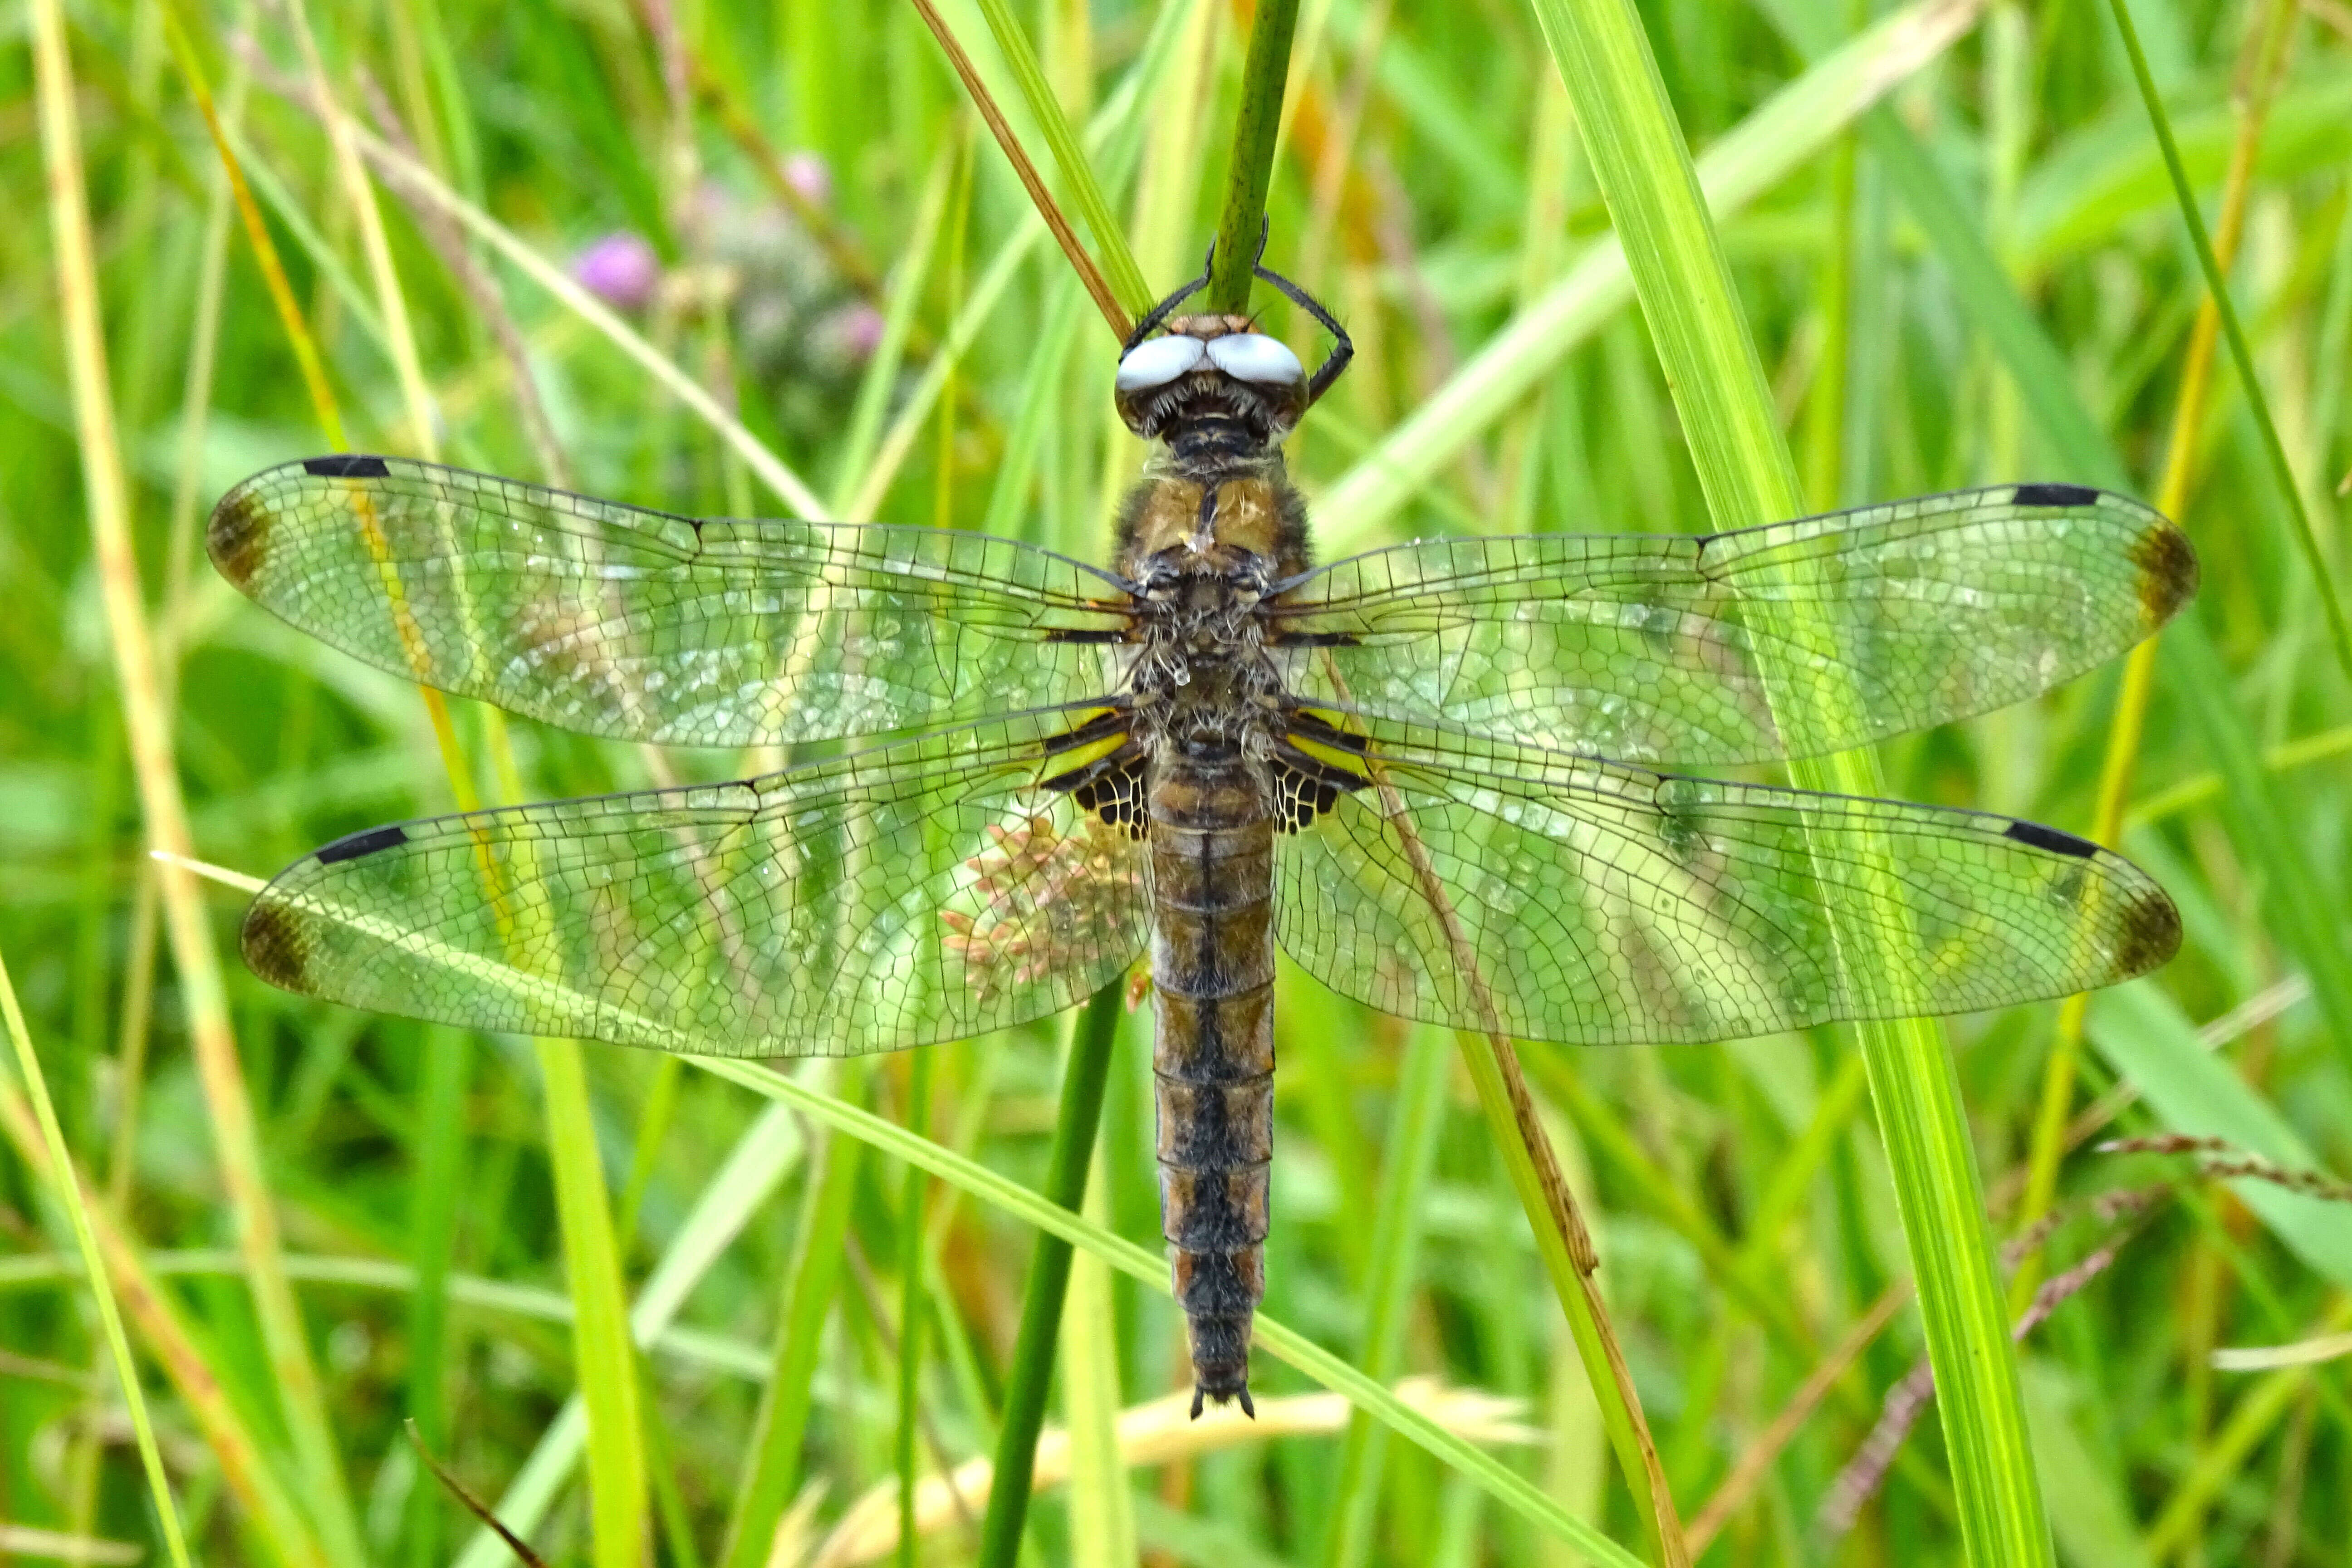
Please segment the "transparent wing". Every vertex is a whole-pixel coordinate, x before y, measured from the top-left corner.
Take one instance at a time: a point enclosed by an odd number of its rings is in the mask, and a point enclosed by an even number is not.
[[[1316,823],[1279,841],[1276,924],[1284,950],[1332,988],[1388,1012],[1455,1026],[1580,1045],[1738,1038],[1832,1020],[1968,1012],[2069,994],[2136,976],[2166,962],[2179,943],[2179,915],[2159,887],[2131,864],[2069,834],[1988,814],[1688,778],[1448,733],[1371,722],[1360,767],[1381,781],[1339,796]]]
[[[1126,629],[1117,581],[1077,563],[1011,541],[938,530],[802,521],[693,520],[402,458],[344,456],[278,466],[245,481],[222,499],[208,526],[208,550],[223,575],[256,601],[311,635],[386,670],[584,732],[675,745],[741,745],[870,735],[1094,698],[1116,689],[1115,645]]]
[[[1035,784],[1046,741],[1069,728],[1070,714],[1043,713],[944,731],[741,783],[551,803],[403,824],[350,837],[293,864],[258,896],[243,922],[243,951],[253,971],[282,987],[361,1007],[487,1029],[587,1037],[693,1054],[752,1057],[860,1054],[957,1038],[1043,1016],[1082,1000],[1132,963],[1150,929],[1141,845]]]
[[[2085,670],[2151,634],[2195,591],[2198,563],[2184,536],[2158,512],[2123,497],[2072,485],[2016,485],[1923,498],[1706,537],[1560,535],[1419,542],[1340,561],[1302,581],[1276,613],[1292,689],[1307,699],[1410,722],[1441,721],[1549,749],[1643,762],[1713,766],[1823,753],[2020,701]],[[1803,700],[1769,706],[1765,673],[1801,685]]]

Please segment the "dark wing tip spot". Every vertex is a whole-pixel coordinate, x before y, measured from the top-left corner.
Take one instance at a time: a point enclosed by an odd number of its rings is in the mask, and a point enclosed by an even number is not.
[[[284,990],[307,992],[306,974],[308,952],[300,921],[266,894],[249,907],[241,927],[240,948],[248,969],[261,979]]]
[[[330,844],[316,852],[315,858],[320,865],[331,865],[360,858],[404,843],[408,839],[404,829],[398,826],[388,826],[352,835]]]
[[[2159,520],[2147,530],[2136,542],[2130,556],[2139,572],[2138,591],[2147,623],[2152,628],[2167,622],[2198,590],[2201,570],[2193,548],[2184,532],[2169,521]]]
[[[206,528],[206,552],[224,579],[245,592],[264,555],[272,518],[250,484],[238,486],[225,495],[213,512]]]
[[[2151,887],[2135,894],[2120,921],[2116,956],[2122,978],[2148,973],[2168,963],[2177,953],[2182,942],[2182,927],[2178,909],[2161,889]]]
[[[383,458],[375,456],[338,454],[304,460],[301,466],[306,473],[314,477],[346,479],[382,479],[389,477],[389,469]]]
[[[2040,824],[2020,820],[2011,822],[2005,830],[2005,837],[2034,848],[2079,858],[2093,858],[2099,853],[2098,847],[2090,841]]]
[[[2101,493],[2095,489],[2065,483],[2028,483],[2017,486],[2012,499],[2015,505],[2040,507],[2082,507],[2095,503]]]

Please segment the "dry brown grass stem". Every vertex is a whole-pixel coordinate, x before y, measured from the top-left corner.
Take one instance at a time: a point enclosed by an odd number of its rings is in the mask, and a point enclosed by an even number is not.
[[[194,846],[131,528],[131,497],[116,427],[79,139],[72,106],[73,83],[60,18],[54,47],[41,49],[44,136],[56,273],[94,555],[136,785],[150,846],[187,857]],[[158,869],[161,900],[216,1158],[271,1371],[316,1520],[341,1559],[358,1561],[359,1532],[298,1304],[284,1269],[276,1211],[262,1165],[257,1129],[230,1023],[222,969],[195,880],[184,868],[166,863]]]
[[[29,1105],[12,1082],[0,1079],[0,1131],[36,1177],[55,1187],[69,1180],[82,1184],[89,1218],[110,1282],[128,1321],[172,1384],[222,1484],[252,1523],[257,1536],[269,1539],[290,1568],[331,1568],[331,1561],[280,1484],[278,1473],[222,1386],[170,1298],[146,1268],[142,1254],[79,1171],[54,1171]]]
[[[915,8],[927,25],[1040,214],[1115,337],[1123,342],[1133,329],[1133,322],[1044,182],[1042,175],[1021,144],[967,52],[929,0],[912,0]]]

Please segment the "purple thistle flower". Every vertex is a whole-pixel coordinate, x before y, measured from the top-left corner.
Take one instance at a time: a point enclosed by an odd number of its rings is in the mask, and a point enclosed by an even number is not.
[[[798,151],[789,154],[784,160],[783,177],[788,184],[814,205],[822,206],[828,205],[832,199],[834,184],[829,165],[821,155],[810,151]]]
[[[577,280],[607,304],[624,310],[639,310],[651,301],[660,282],[662,268],[658,258],[649,242],[635,233],[626,231],[605,236],[582,250],[575,258],[572,268]]]

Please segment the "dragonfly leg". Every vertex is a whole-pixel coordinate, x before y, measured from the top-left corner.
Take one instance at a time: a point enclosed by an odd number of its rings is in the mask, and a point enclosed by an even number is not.
[[[1307,386],[1307,406],[1312,407],[1347,369],[1353,356],[1352,341],[1343,327],[1319,301],[1293,281],[1260,265],[1253,268],[1256,276],[1273,286],[1306,311],[1336,340],[1333,349],[1310,377]]]

